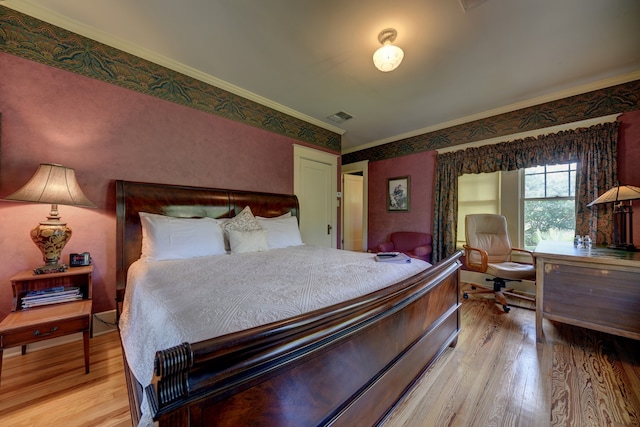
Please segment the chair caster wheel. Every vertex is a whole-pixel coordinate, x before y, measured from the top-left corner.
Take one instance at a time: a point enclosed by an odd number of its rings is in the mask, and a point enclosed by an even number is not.
[[[511,308],[506,305],[504,305],[502,306],[505,313],[509,313],[510,309]]]
[[[465,300],[469,298],[469,295],[467,293],[463,293],[463,297]]]

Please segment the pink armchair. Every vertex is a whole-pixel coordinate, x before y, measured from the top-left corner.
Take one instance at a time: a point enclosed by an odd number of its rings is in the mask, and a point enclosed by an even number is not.
[[[377,247],[378,252],[385,252],[396,251],[404,253],[410,257],[425,260],[423,261],[431,262],[432,247],[432,235],[427,233],[415,232],[394,232],[389,236],[390,241],[382,243]]]

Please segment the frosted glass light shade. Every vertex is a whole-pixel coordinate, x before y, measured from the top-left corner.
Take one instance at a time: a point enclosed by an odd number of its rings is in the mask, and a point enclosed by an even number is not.
[[[387,72],[391,71],[397,68],[403,60],[404,54],[403,50],[399,47],[391,44],[386,44],[376,50],[373,56],[373,60],[374,64],[380,71]]]

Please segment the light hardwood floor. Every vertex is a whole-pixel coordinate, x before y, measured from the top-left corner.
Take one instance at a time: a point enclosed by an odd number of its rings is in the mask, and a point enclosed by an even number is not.
[[[443,355],[416,385],[385,422],[383,427],[416,426],[574,426],[578,427],[625,426],[640,426],[640,342],[574,327],[545,321],[546,344],[535,344],[534,311],[515,307],[507,315],[496,305],[484,298],[472,297],[462,307],[463,330],[455,348],[448,348]],[[127,426],[131,424],[118,337],[114,332],[91,339],[91,373],[84,375],[81,341],[5,358],[0,387],[0,426]]]
[[[535,344],[535,310],[514,307],[507,315],[492,299],[473,296],[463,303],[462,314],[463,329],[455,348],[449,348],[418,382],[389,418],[384,427],[415,426],[569,426],[573,427],[640,426],[640,342],[545,320],[544,327],[546,338],[545,344]]]

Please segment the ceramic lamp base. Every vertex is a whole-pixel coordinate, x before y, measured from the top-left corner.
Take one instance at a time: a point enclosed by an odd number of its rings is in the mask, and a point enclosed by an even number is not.
[[[44,265],[33,269],[34,274],[38,275],[41,274],[47,274],[63,272],[67,270],[68,266],[65,264],[57,264],[55,265]]]
[[[59,263],[62,251],[72,234],[71,229],[64,223],[58,220],[51,220],[42,222],[31,231],[31,237],[33,241],[43,254],[44,265],[33,270],[35,274],[41,274],[65,271],[67,266]]]

